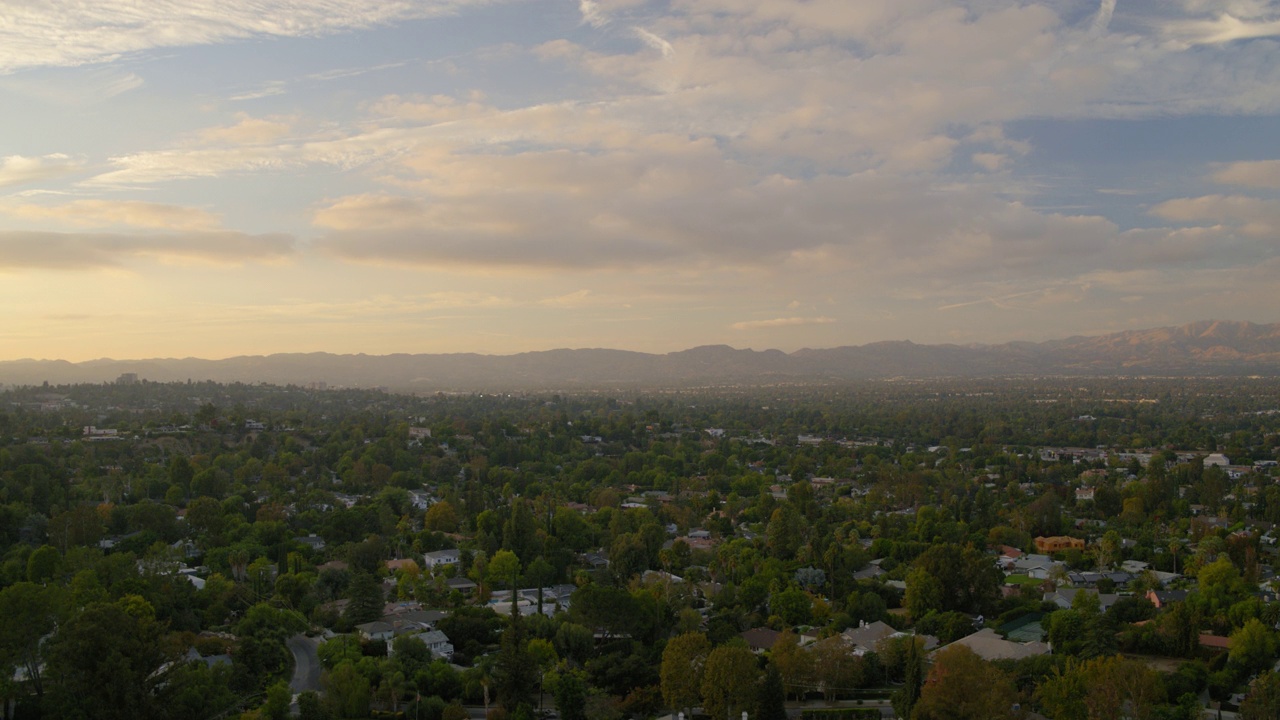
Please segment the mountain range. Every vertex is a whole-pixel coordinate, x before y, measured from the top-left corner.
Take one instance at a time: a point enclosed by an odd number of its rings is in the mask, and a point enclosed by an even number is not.
[[[325,383],[330,386],[379,387],[405,391],[570,389],[843,382],[893,378],[996,377],[1019,375],[1114,376],[1176,376],[1253,375],[1280,376],[1280,325],[1225,321],[1203,321],[1185,325],[1037,342],[1016,342],[994,345],[925,345],[904,341],[877,342],[866,345],[792,351],[736,349],[728,346],[705,346],[664,354],[602,349],[563,349],[507,355],[447,354],[336,355],[327,353],[279,354],[210,360],[197,359],[97,360],[75,363],[59,360],[17,360],[0,362],[0,384],[24,385],[110,382],[125,373],[136,373],[140,379],[162,382],[194,380],[283,384]]]

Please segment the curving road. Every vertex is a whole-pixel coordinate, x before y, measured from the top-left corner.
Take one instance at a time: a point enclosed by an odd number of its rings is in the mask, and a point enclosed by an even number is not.
[[[296,694],[309,690],[317,692],[321,691],[321,664],[317,653],[318,641],[303,634],[299,634],[287,639],[287,645],[295,660],[295,668],[293,676],[290,682],[290,689]]]

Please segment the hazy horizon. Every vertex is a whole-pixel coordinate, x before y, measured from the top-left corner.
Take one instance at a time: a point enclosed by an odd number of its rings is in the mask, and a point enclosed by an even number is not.
[[[0,310],[0,359],[223,358],[290,353],[476,353],[502,355],[562,348],[601,348],[663,353],[704,345],[791,351],[906,339],[922,344],[1039,341],[1216,319],[1275,323],[1280,272],[1280,3],[1275,0],[759,0],[350,0],[137,4],[122,2],[19,4],[0,0],[10,21],[0,31],[0,131]]]

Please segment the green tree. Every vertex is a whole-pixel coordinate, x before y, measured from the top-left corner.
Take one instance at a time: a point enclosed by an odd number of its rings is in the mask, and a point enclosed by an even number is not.
[[[766,669],[764,680],[760,687],[759,695],[756,705],[757,710],[756,715],[757,720],[786,720],[787,716],[785,704],[786,694],[781,674],[778,669],[773,663],[769,663]]]
[[[187,506],[186,520],[187,526],[210,545],[216,545],[220,539],[225,524],[222,506],[216,499],[206,496],[194,498]]]
[[[528,651],[524,623],[519,614],[512,614],[511,621],[502,637],[499,650],[495,659],[493,678],[498,702],[509,712],[514,712],[519,705],[530,701],[538,684],[538,670]]]
[[[60,626],[48,648],[48,673],[59,681],[50,685],[45,697],[46,711],[54,717],[76,720],[93,718],[107,720],[165,716],[165,704],[160,692],[164,688],[166,676],[161,667],[175,658],[167,657],[160,643],[161,627],[139,604],[123,602],[90,606]]]
[[[211,719],[224,717],[227,713],[243,704],[244,698],[232,689],[232,667],[224,664],[208,667],[203,661],[179,662],[169,669],[165,676],[162,694],[162,704],[168,718],[178,719]]]
[[[521,571],[521,564],[519,558],[514,552],[507,550],[500,550],[489,560],[487,572],[487,579],[492,583],[505,585],[512,589],[513,595],[517,589],[516,585]]]
[[[284,720],[289,717],[289,711],[292,700],[292,694],[288,685],[282,681],[278,681],[270,686],[267,690],[265,703],[263,707],[263,715],[269,720]]]
[[[557,675],[552,686],[557,709],[562,720],[586,720],[585,706],[587,687],[582,671],[563,669]]]
[[[21,666],[30,680],[32,689],[38,697],[43,694],[44,656],[43,638],[54,631],[58,618],[58,609],[62,602],[60,589],[43,587],[32,583],[18,583],[0,591],[0,657],[8,667]]]
[[[903,601],[904,606],[913,620],[919,620],[932,611],[942,609],[944,589],[940,580],[925,569],[916,567],[912,569],[906,577],[906,590]]]
[[[1256,618],[1250,618],[1244,625],[1230,636],[1229,660],[1234,665],[1241,668],[1247,673],[1251,673],[1266,669],[1271,666],[1276,650],[1277,641],[1274,633]]]
[[[811,612],[812,602],[809,594],[794,585],[772,595],[769,603],[771,614],[781,617],[784,622],[791,626],[800,625],[809,621]]]
[[[445,499],[433,504],[425,513],[425,529],[435,532],[453,533],[457,531],[459,521],[456,510],[453,505]]]
[[[752,711],[759,673],[755,657],[747,648],[739,646],[722,646],[715,649],[708,655],[701,685],[703,708],[712,720],[736,720],[742,711]]]
[[[806,533],[803,519],[791,504],[784,504],[773,512],[766,529],[768,547],[774,556],[782,560],[788,560],[792,559],[803,542]]]
[[[280,678],[288,668],[292,656],[285,643],[288,638],[305,630],[307,626],[306,620],[296,612],[277,608],[265,603],[259,603],[249,608],[235,628],[239,641],[239,646],[234,658],[235,666],[242,671],[242,683],[245,688],[260,692],[271,680]]]
[[[328,716],[327,710],[319,694],[314,691],[305,691],[298,696],[297,701],[299,709],[299,716],[300,720],[327,720]]]
[[[899,717],[906,718],[911,718],[915,706],[919,699],[925,678],[924,657],[924,640],[913,636],[905,639],[901,675],[903,682],[902,687],[893,694],[892,701],[893,708]]]
[[[695,632],[681,635],[669,640],[663,652],[660,670],[660,685],[663,698],[669,707],[685,711],[691,716],[692,708],[700,703],[701,695],[701,686],[707,658],[711,651],[711,644],[704,634]]]
[[[337,718],[366,718],[369,714],[369,706],[372,694],[369,680],[350,663],[342,663],[333,670],[324,674],[322,678],[325,692],[324,697],[331,716]]]
[[[50,546],[44,545],[32,551],[28,557],[26,579],[33,583],[44,583],[54,578],[61,563],[61,557],[57,549]]]
[[[372,574],[366,573],[357,573],[353,577],[348,589],[348,593],[350,601],[343,612],[343,619],[351,626],[376,620],[382,616],[385,602],[385,598],[380,584]]]

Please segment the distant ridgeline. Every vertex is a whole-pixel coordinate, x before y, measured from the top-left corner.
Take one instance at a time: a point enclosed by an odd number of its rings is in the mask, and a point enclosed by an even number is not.
[[[662,355],[606,349],[564,349],[499,356],[462,353],[452,354],[339,355],[320,353],[235,357],[222,360],[180,359],[67,361],[23,360],[0,362],[0,384],[23,385],[116,382],[210,380],[214,381],[375,388],[416,391],[699,386],[845,382],[899,378],[986,377],[1042,375],[1089,376],[1280,376],[1280,325],[1207,321],[1180,326],[1032,343],[1017,342],[998,345],[922,345],[903,340],[827,349],[804,349],[791,353],[706,346]]]

